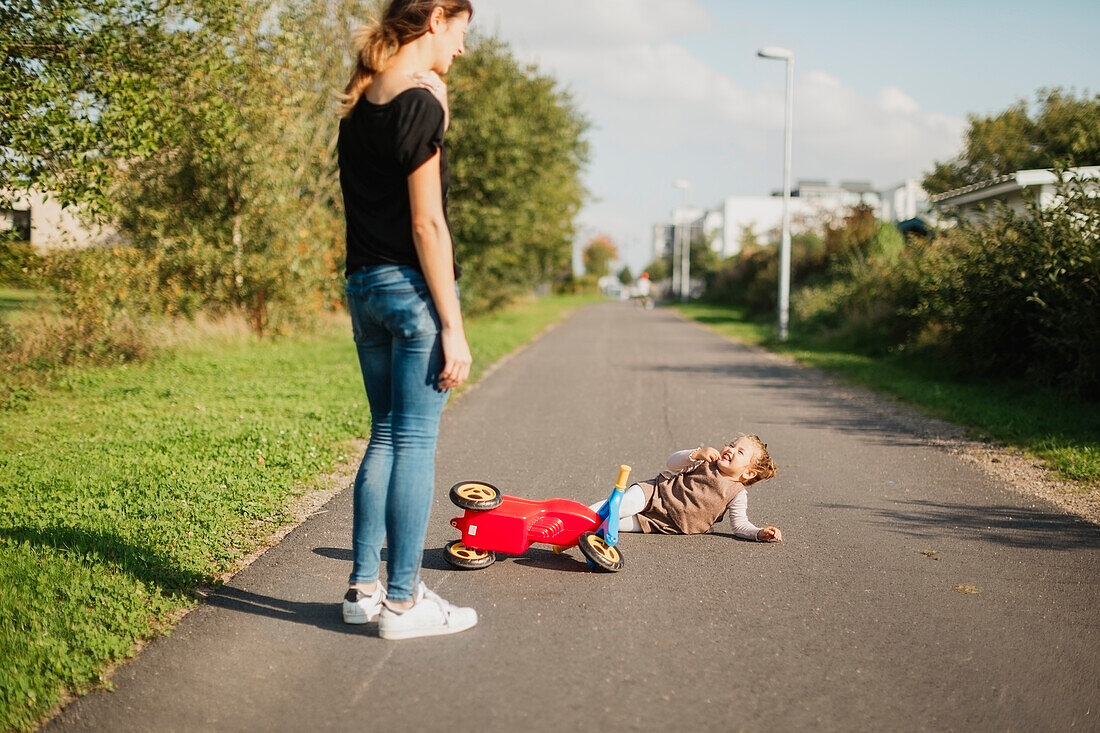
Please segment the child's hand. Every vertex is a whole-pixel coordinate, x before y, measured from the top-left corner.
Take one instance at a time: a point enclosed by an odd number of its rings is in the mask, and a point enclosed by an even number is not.
[[[757,540],[764,542],[781,542],[783,541],[781,529],[773,526],[769,526],[760,529],[757,533]]]
[[[694,460],[708,462],[714,462],[720,458],[720,454],[717,449],[707,446],[709,447],[701,447],[692,452],[690,457]]]

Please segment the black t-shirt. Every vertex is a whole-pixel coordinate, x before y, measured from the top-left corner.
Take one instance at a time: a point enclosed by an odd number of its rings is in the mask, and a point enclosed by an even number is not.
[[[362,97],[352,113],[340,122],[338,144],[338,157],[346,220],[347,257],[346,276],[363,267],[384,264],[402,264],[422,271],[414,246],[407,177],[439,151],[443,205],[445,216],[449,178],[449,166],[443,145],[444,111],[439,101],[426,89],[415,87],[402,92],[386,104],[375,104]]]

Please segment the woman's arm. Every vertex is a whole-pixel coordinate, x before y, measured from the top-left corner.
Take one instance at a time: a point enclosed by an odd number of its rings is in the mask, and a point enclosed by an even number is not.
[[[439,376],[438,387],[444,391],[459,386],[469,377],[472,358],[465,334],[460,305],[455,288],[453,245],[444,214],[440,173],[440,154],[439,151],[409,175],[408,182],[414,244],[421,267],[441,323],[441,335],[445,364]]]

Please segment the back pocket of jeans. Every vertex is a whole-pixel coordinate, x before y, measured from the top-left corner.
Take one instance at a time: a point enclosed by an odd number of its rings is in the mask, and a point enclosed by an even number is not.
[[[422,336],[437,334],[440,330],[435,308],[426,284],[399,292],[378,293],[376,312],[379,313],[387,329],[396,336],[407,339]]]

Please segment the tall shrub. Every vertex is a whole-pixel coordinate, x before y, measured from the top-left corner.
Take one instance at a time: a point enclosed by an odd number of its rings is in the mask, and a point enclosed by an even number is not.
[[[224,36],[245,0],[6,0],[0,4],[0,146],[0,205],[10,196],[30,187],[49,192],[63,204],[80,204],[85,212],[103,215],[112,210],[112,190],[119,161],[140,161],[171,140],[177,131],[167,93],[185,76],[192,60],[202,57],[215,40]]]
[[[342,224],[336,201],[338,190],[331,149],[336,130],[334,89],[340,84],[345,64],[340,40],[349,16],[344,4],[331,5],[320,0],[254,3],[234,15],[231,31],[210,46],[182,83],[169,91],[180,132],[174,140],[143,161],[126,166],[123,184],[117,188],[120,228],[156,261],[158,278],[169,298],[169,310],[189,316],[198,307],[211,311],[243,310],[256,333],[265,333],[337,302]]]
[[[33,283],[33,275],[39,259],[33,248],[28,242],[20,241],[8,233],[0,231],[0,285],[19,286],[27,286]]]
[[[935,267],[927,268],[922,286],[922,301],[915,311],[930,330],[939,335],[936,346],[941,356],[970,373],[1032,378],[1057,386],[1068,394],[1100,399],[1100,269],[1100,199],[1080,181],[1063,183],[1056,204],[1044,209],[1035,204],[1021,215],[1002,207],[984,226],[965,226],[951,234]]]
[[[518,63],[505,43],[487,37],[470,43],[466,55],[455,64],[448,78],[453,119],[447,139],[452,175],[449,202],[450,221],[458,259],[464,270],[461,283],[464,304],[473,312],[495,308],[517,295],[570,272],[575,218],[586,196],[580,177],[589,152],[584,136],[589,124],[566,91],[535,67]]]

